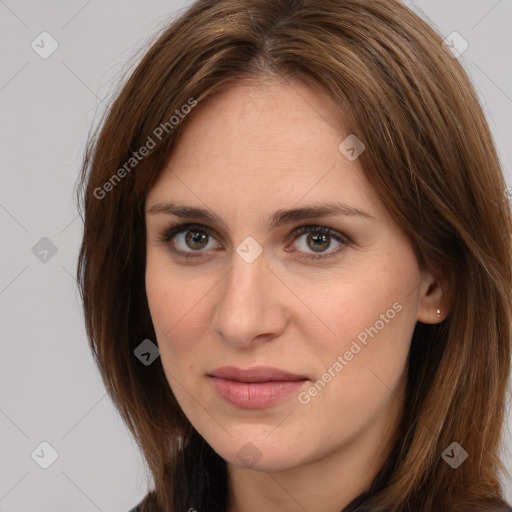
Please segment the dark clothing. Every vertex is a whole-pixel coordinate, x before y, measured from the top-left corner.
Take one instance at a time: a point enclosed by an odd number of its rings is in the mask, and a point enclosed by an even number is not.
[[[367,496],[367,494],[365,493],[359,496],[348,505],[342,512],[354,512],[358,506],[362,503]],[[141,503],[140,503],[134,508],[129,511],[130,512],[144,512],[143,508],[142,507],[142,502],[144,501],[143,499]]]
[[[365,501],[368,496],[368,493],[363,493],[350,503],[342,512],[356,512],[358,506]],[[142,509],[141,503],[134,508],[128,512],[144,512],[143,507]],[[502,512],[512,512],[512,508],[508,507],[502,510]]]
[[[359,496],[348,505],[342,512],[354,512],[359,504],[363,502],[366,497],[366,494],[363,494]],[[144,512],[142,507],[141,505],[142,502],[134,508],[129,511],[130,512]]]
[[[357,506],[364,501],[365,496],[367,495],[363,494],[359,496],[348,505],[342,512],[353,512],[355,511]],[[142,507],[140,503],[139,505],[129,511],[130,512],[144,512]],[[511,511],[509,512],[512,512],[512,508]]]
[[[383,486],[392,470],[394,459],[392,455],[381,469],[375,478],[369,491],[361,494],[348,504],[341,512],[356,512],[357,507],[361,504],[372,494]],[[142,505],[144,501],[147,497],[145,497],[137,506],[128,512],[145,512]],[[502,511],[506,512],[510,511]]]
[[[398,442],[388,459],[374,479],[368,491],[361,494],[348,504],[341,512],[358,512],[358,508],[370,497],[386,486],[386,484],[390,476],[393,472],[397,457],[397,451],[400,447]],[[136,507],[128,512],[146,512],[142,506],[147,497],[147,495]],[[512,512],[512,508],[506,504],[500,512]],[[498,509],[492,508],[493,512],[498,512]],[[480,511],[483,512],[489,512],[487,511]]]

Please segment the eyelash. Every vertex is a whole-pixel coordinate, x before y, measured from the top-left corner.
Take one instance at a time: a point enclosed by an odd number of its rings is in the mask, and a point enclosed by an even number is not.
[[[337,250],[326,253],[319,253],[315,255],[305,256],[305,258],[316,260],[329,258],[334,256],[341,252],[346,247],[351,245],[352,241],[345,235],[339,232],[325,226],[313,225],[304,225],[295,229],[291,234],[294,238],[298,238],[301,234],[309,233],[330,235],[343,246]],[[194,231],[215,238],[211,230],[200,224],[186,223],[188,224],[172,224],[164,229],[158,236],[158,241],[169,245],[172,238],[178,234],[189,231]],[[170,250],[177,255],[186,259],[202,257],[202,251],[195,251],[196,253],[186,251],[182,251],[170,246]]]

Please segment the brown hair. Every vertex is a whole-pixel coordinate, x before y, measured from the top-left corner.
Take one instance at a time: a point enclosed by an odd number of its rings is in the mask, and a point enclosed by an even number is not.
[[[389,479],[359,510],[379,512],[450,510],[501,510],[504,505],[497,470],[506,471],[499,457],[511,353],[512,269],[511,241],[512,221],[504,178],[486,119],[467,74],[428,24],[396,0],[199,0],[165,28],[129,77],[87,143],[78,195],[84,212],[84,232],[77,271],[89,341],[107,389],[142,450],[155,486],[145,509],[181,512],[192,505],[199,510],[225,510],[228,485],[225,462],[205,443],[182,412],[169,387],[159,359],[147,367],[134,356],[134,350],[145,338],[156,340],[145,293],[145,197],[162,170],[187,121],[183,106],[201,101],[240,77],[273,77],[304,83],[330,97],[339,108],[340,119],[367,147],[359,158],[366,176],[389,211],[413,241],[423,264],[437,277],[448,276],[454,300],[447,320],[433,326],[418,323],[411,343],[405,411]],[[172,115],[181,118],[145,157],[134,163],[132,152],[154,140],[156,127],[167,126]],[[440,456],[454,440],[467,450],[470,458],[455,471]]]

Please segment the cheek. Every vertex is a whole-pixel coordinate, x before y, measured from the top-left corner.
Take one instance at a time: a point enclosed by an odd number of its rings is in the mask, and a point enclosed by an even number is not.
[[[402,393],[410,341],[415,324],[414,309],[408,303],[390,300],[388,293],[379,294],[375,289],[371,300],[367,300],[364,308],[351,309],[346,301],[338,302],[337,305],[348,305],[341,313],[334,303],[329,307],[333,318],[329,325],[337,334],[323,340],[317,338],[316,346],[310,350],[308,359],[316,369],[315,380],[298,398],[304,418],[312,418],[311,428],[317,428],[314,418],[320,417],[327,426],[324,433],[328,438],[337,439],[341,431],[347,438],[371,426],[384,411],[397,407],[403,402]]]
[[[415,288],[417,276],[413,269],[387,268],[375,261],[375,264],[356,269],[352,268],[337,275],[301,284],[300,289],[309,312],[306,318],[317,324],[319,337],[335,349],[341,348],[359,335],[362,342],[372,333],[381,337],[386,331],[392,340],[404,325],[404,319],[414,313],[414,293],[409,293]],[[405,324],[410,325],[406,320]]]
[[[150,313],[164,367],[177,370],[176,362],[179,361],[181,368],[190,365],[193,361],[193,356],[197,354],[198,346],[202,337],[201,333],[205,328],[204,323],[200,319],[204,317],[201,311],[205,306],[208,291],[213,286],[213,282],[209,285],[208,279],[190,281],[189,279],[185,280],[174,268],[167,268],[164,262],[157,263],[157,258],[148,258],[146,272],[146,291]]]
[[[328,385],[333,388],[343,387],[371,397],[373,386],[383,386],[381,380],[392,388],[397,385],[405,367],[417,313],[417,295],[413,292],[418,283],[419,275],[415,265],[409,265],[404,258],[402,264],[394,263],[385,264],[376,262],[357,272],[349,272],[335,280],[326,280],[309,287],[310,307],[322,321],[302,319],[302,330],[308,332],[308,339],[315,342],[310,347],[310,354],[320,370],[337,376],[331,380],[339,384]],[[325,380],[329,380],[329,375],[324,374]]]

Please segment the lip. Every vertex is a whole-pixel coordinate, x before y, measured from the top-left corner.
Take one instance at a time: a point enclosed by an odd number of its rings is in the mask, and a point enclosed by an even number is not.
[[[223,366],[212,371],[209,375],[215,377],[241,382],[250,383],[264,382],[281,381],[289,381],[308,380],[307,376],[295,374],[281,369],[267,366],[257,366],[246,369],[242,369],[234,366]]]
[[[247,409],[254,409],[266,407],[300,389],[308,380],[306,376],[294,374],[290,372],[273,367],[259,366],[246,369],[242,369],[232,366],[224,366],[213,371],[208,375],[220,397],[234,406]]]

